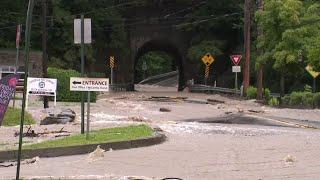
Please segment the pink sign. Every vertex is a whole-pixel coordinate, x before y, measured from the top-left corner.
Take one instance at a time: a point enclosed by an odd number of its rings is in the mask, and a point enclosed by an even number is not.
[[[14,75],[9,75],[1,79],[0,80],[0,125],[1,125],[5,114],[10,101],[11,100],[15,90],[17,84],[20,76],[19,74],[12,74]]]
[[[234,55],[230,56],[230,57],[234,64],[235,65],[237,66],[240,62],[242,58],[242,55]]]

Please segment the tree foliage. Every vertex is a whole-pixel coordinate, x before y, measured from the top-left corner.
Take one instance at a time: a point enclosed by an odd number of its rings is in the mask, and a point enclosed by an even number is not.
[[[263,33],[257,37],[257,48],[260,52],[257,57],[256,67],[263,66],[268,69],[269,75],[274,74],[267,66],[271,65],[274,70],[281,75],[286,77],[289,87],[287,90],[291,91],[303,88],[305,82],[309,77],[305,69],[308,64],[312,65],[315,69],[320,70],[320,58],[319,60],[320,53],[319,49],[320,45],[319,37],[320,27],[320,8],[318,1],[304,0],[265,0],[264,10],[256,12],[255,17],[256,17],[257,25],[263,29]]]

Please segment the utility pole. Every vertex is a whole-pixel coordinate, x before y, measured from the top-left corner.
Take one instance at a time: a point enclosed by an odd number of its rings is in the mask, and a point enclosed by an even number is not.
[[[29,59],[30,43],[30,39],[32,20],[32,16],[34,5],[34,0],[29,0],[26,23],[25,42],[25,67],[24,82],[24,86],[23,97],[21,115],[20,128],[19,141],[18,156],[17,163],[16,180],[19,180],[20,178],[20,169],[21,155],[23,139],[23,128],[25,115],[26,99],[27,82],[29,66]]]
[[[261,64],[260,63],[258,71],[257,84],[257,98],[258,100],[262,100],[263,98],[263,65]],[[263,11],[264,9],[264,0],[259,0],[258,5],[258,9],[259,11]],[[262,27],[258,27],[258,36],[261,36],[263,34],[263,30]],[[262,53],[262,49],[261,50],[260,48],[259,53]]]
[[[246,92],[250,84],[250,66],[251,48],[251,10],[252,0],[245,0],[245,5],[244,10],[245,8],[244,27],[244,38],[245,56],[245,64],[243,77],[243,81],[244,95],[246,95]]]
[[[46,17],[47,13],[47,0],[42,0],[42,56],[43,60],[42,64],[43,74],[42,74],[44,78],[47,78],[48,76],[47,72],[48,64],[47,47],[47,21]],[[44,96],[44,103],[43,101],[44,108],[49,108],[48,99],[48,97],[46,96]]]

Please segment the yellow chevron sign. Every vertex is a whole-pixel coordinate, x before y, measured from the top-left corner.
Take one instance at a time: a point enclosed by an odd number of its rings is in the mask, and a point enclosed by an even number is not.
[[[207,66],[210,66],[215,60],[213,56],[209,53],[206,54],[206,55],[202,57],[202,59],[203,63]]]
[[[115,66],[115,57],[114,56],[110,56],[110,67],[112,70]]]
[[[306,68],[306,69],[313,78],[317,78],[320,74],[320,72],[317,72],[313,70],[312,66],[308,65]]]

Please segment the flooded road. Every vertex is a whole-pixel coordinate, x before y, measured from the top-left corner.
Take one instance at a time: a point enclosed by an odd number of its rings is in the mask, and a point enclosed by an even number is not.
[[[204,104],[200,101],[209,97],[201,95],[197,96],[191,93],[190,98],[199,100],[199,103],[188,103],[175,99],[169,102],[147,101],[152,95],[148,94],[119,94],[115,96],[103,95],[93,107],[91,116],[93,127],[98,128],[119,125],[146,123],[152,126],[161,128],[167,136],[167,141],[158,145],[142,148],[105,152],[103,157],[93,161],[88,161],[88,155],[81,155],[51,158],[41,158],[36,164],[23,165],[21,169],[22,176],[53,176],[58,177],[75,176],[81,179],[81,175],[98,175],[106,179],[119,179],[126,176],[144,176],[152,179],[179,178],[188,180],[239,179],[316,179],[320,176],[320,131],[316,129],[298,127],[290,122],[286,123],[276,120],[261,117],[270,115],[270,111],[274,117],[278,112],[287,118],[298,115],[288,113],[286,117],[283,109],[275,109],[261,106],[249,101],[241,101],[215,96],[213,97],[226,102],[219,104]],[[15,167],[0,168],[0,180],[14,177]],[[319,110],[311,110],[308,119],[318,122]],[[159,112],[160,107],[168,108],[170,112]],[[232,117],[238,116],[245,119],[235,118],[231,122]],[[231,120],[224,123],[220,120]],[[249,113],[253,109],[256,113]],[[298,109],[296,113],[302,113]],[[246,116],[251,117],[246,120]]]

